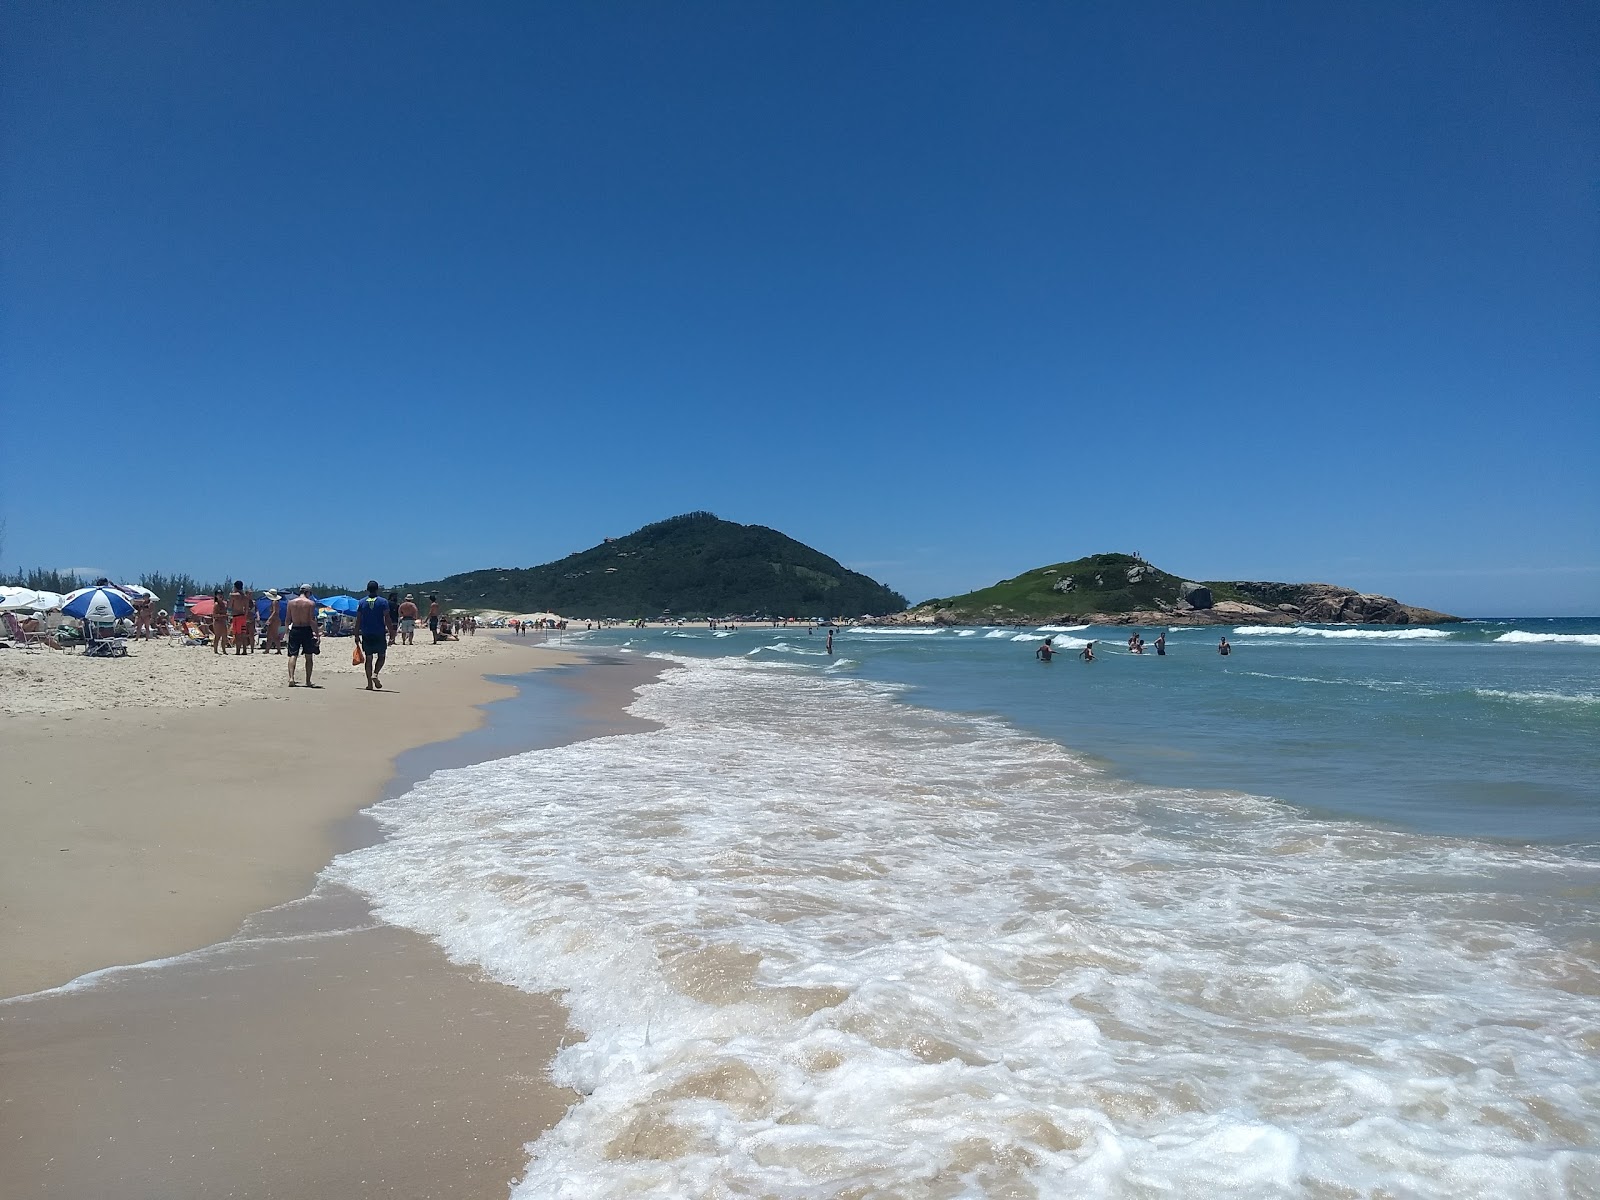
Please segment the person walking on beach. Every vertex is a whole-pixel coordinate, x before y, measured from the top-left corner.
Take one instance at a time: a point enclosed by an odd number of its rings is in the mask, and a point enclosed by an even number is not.
[[[1047,663],[1051,662],[1055,653],[1052,638],[1047,637],[1036,650],[1036,658],[1040,661]]]
[[[388,608],[386,614],[386,620],[388,645],[391,647],[395,645],[398,634],[398,621],[399,598],[397,591],[391,591],[387,596]]]
[[[228,596],[228,609],[231,619],[231,635],[233,640],[235,656],[240,656],[246,653],[245,646],[248,621],[247,612],[249,601],[243,589],[242,581],[235,580],[232,593]]]
[[[295,686],[296,665],[301,653],[305,655],[305,687],[314,687],[312,676],[314,657],[320,650],[320,631],[316,623],[316,604],[310,597],[310,584],[302,584],[297,595],[286,604],[286,612],[289,624],[288,647],[288,674],[289,686]]]
[[[1222,636],[1219,643],[1218,651],[1220,656],[1227,656],[1231,654],[1231,646],[1225,636]]]
[[[387,644],[388,602],[379,592],[379,584],[374,580],[369,580],[366,590],[368,594],[358,603],[357,620],[357,635],[360,641],[367,683],[366,690],[383,690],[380,675],[385,660]]]
[[[283,619],[283,600],[277,591],[270,589],[266,592],[268,603],[266,622],[266,652],[283,653],[281,628]]]
[[[212,593],[213,608],[212,617],[212,638],[214,654],[225,654],[228,646],[228,633],[229,627],[228,606],[222,592],[219,588]]]
[[[401,643],[408,646],[414,644],[414,633],[415,625],[419,615],[419,611],[412,595],[408,593],[400,605],[398,614]]]
[[[440,614],[436,595],[429,595],[430,603],[427,616],[428,625],[431,633],[435,635],[434,641],[437,641],[437,636]]]

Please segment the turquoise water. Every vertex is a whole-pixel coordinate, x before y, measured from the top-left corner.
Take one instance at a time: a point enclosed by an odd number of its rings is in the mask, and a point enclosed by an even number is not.
[[[1129,654],[1124,630],[1102,627],[1053,634],[1066,650],[1047,666],[1033,658],[1044,632],[988,628],[922,633],[851,628],[836,634],[836,661],[863,677],[909,685],[905,701],[949,711],[992,715],[1101,759],[1125,779],[1162,786],[1238,790],[1280,799],[1318,815],[1351,818],[1430,833],[1568,845],[1594,852],[1600,841],[1600,619],[1520,619],[1432,627],[1227,627],[1172,630],[1166,656]],[[715,638],[706,629],[609,631],[588,636],[596,643],[684,655],[738,656],[822,663],[823,632],[750,628]],[[1077,648],[1094,637],[1097,662],[1080,662]],[[1235,651],[1224,659],[1215,651],[1219,635],[1227,635]]]

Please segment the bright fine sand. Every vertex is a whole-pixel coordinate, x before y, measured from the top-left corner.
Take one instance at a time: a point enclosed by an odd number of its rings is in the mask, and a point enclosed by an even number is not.
[[[546,708],[512,709],[523,724],[496,736],[538,743],[543,712],[574,736],[627,727],[620,710],[644,676],[636,666],[592,662],[529,642],[480,634],[461,643],[398,650],[385,670],[386,690],[368,694],[348,662],[348,640],[331,643],[318,668],[321,689],[286,688],[278,655],[223,659],[207,650],[135,646],[135,660],[72,660],[62,653],[0,651],[0,706],[38,715],[0,715],[0,980],[0,997],[40,992],[96,969],[183,955],[173,964],[98,976],[95,982],[0,1004],[0,1195],[64,1197],[503,1197],[526,1164],[526,1146],[576,1099],[548,1082],[547,1065],[568,1031],[558,1003],[501,986],[451,964],[424,938],[374,922],[361,899],[334,889],[304,901],[317,872],[352,836],[351,815],[380,797],[401,751],[455,737],[483,722],[479,705],[512,692],[483,676],[586,663],[553,677]],[[95,694],[81,682],[110,665],[203,681],[187,694],[226,697],[208,705],[49,710],[64,681],[76,696]],[[408,773],[453,764],[444,745],[408,755]]]
[[[480,723],[478,705],[509,692],[482,675],[559,664],[563,659],[480,635],[463,642],[395,648],[384,669],[385,691],[367,693],[361,669],[349,665],[350,639],[329,639],[315,671],[319,689],[287,688],[284,656],[228,656],[162,643],[137,644],[128,659],[93,659],[70,651],[0,651],[0,708],[51,715],[0,716],[0,821],[8,834],[0,845],[0,995],[15,995],[61,984],[89,970],[181,953],[228,937],[251,912],[304,895],[333,852],[333,822],[377,800],[400,750],[454,737]],[[125,692],[144,677],[157,704],[133,707]],[[190,703],[207,696],[210,707],[172,707],[164,703],[175,693]],[[67,712],[60,707],[62,695],[77,697],[81,706]],[[101,694],[112,707],[87,708]]]

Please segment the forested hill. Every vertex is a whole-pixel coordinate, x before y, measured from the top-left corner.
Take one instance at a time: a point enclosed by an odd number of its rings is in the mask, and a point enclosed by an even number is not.
[[[528,612],[551,611],[570,616],[625,619],[669,614],[685,617],[743,615],[790,616],[877,616],[904,609],[905,597],[774,529],[725,521],[706,511],[666,519],[552,563],[529,568],[494,568],[457,574],[441,580],[402,585],[412,593],[435,593],[450,607]]]

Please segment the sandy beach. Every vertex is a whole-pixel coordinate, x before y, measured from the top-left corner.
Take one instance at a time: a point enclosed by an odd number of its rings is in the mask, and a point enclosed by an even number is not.
[[[0,1175],[19,1196],[386,1196],[503,1195],[525,1165],[524,1144],[558,1118],[572,1098],[550,1085],[544,1071],[567,1029],[558,1003],[507,988],[451,964],[424,938],[374,922],[360,898],[336,892],[301,901],[332,854],[372,834],[354,815],[384,792],[440,767],[621,727],[639,666],[555,672],[540,705],[525,704],[488,731],[479,705],[514,693],[491,678],[586,661],[528,640],[482,635],[459,643],[398,649],[385,671],[388,688],[369,694],[336,641],[319,662],[320,689],[287,688],[278,655],[235,658],[153,642],[125,661],[20,651],[0,662],[0,776],[8,781],[0,807],[9,835],[0,851],[0,996],[23,997],[0,1004]],[[160,968],[114,971],[50,992],[90,971],[181,956]]]

